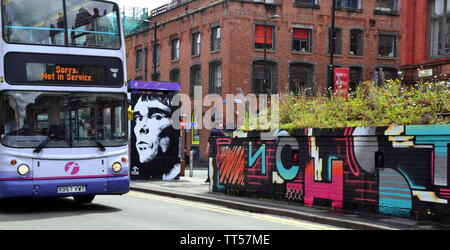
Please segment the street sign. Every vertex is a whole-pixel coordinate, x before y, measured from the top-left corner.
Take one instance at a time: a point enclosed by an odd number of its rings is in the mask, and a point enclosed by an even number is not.
[[[335,93],[336,95],[340,95],[345,98],[347,99],[349,95],[349,84],[350,72],[349,68],[335,68],[334,71],[334,82],[335,86],[334,87]]]

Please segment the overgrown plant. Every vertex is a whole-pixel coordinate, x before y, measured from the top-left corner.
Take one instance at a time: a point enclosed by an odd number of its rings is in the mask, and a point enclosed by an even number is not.
[[[280,118],[281,128],[288,130],[303,128],[337,128],[346,127],[369,126],[409,125],[428,124],[450,124],[450,86],[449,82],[429,83],[420,83],[413,86],[405,86],[398,80],[389,80],[380,86],[372,82],[364,82],[346,99],[338,95],[325,95],[317,97],[288,95],[282,95],[280,105]]]

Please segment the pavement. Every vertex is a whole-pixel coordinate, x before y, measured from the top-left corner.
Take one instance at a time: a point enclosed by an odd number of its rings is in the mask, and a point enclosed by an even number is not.
[[[208,173],[207,168],[194,168],[191,178],[189,169],[186,170],[185,175],[178,180],[172,181],[136,180],[132,180],[131,185],[131,190],[183,199],[188,200],[224,206],[230,208],[248,211],[256,213],[261,213],[282,216],[302,220],[331,225],[344,228],[360,230],[446,230],[450,229],[450,225],[436,223],[436,222],[423,220],[418,221],[413,218],[394,217],[378,214],[350,211],[338,211],[323,207],[312,207],[290,202],[258,198],[242,197],[220,193],[216,193],[210,192],[209,183],[205,183]]]

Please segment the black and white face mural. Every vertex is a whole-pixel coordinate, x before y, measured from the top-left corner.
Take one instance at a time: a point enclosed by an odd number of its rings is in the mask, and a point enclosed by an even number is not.
[[[171,106],[171,102],[173,95],[139,94],[133,94],[131,100],[134,113],[134,118],[131,124],[132,133],[131,140],[131,176],[146,179],[153,179],[170,180],[177,179],[180,173],[179,146],[179,131],[173,129],[171,115],[177,108]]]

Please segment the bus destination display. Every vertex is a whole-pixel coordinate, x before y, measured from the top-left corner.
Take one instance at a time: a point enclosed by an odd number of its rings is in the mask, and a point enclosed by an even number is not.
[[[65,81],[84,82],[93,83],[104,82],[105,80],[106,71],[105,67],[99,66],[92,66],[56,65],[35,63],[27,63],[27,81]]]
[[[5,71],[6,81],[10,84],[16,84],[25,85],[29,84],[34,85],[74,86],[116,87],[122,87],[124,82],[124,77],[123,64],[120,59],[112,57],[69,56],[61,55],[23,53],[8,53],[5,57]]]

